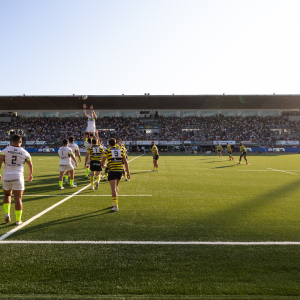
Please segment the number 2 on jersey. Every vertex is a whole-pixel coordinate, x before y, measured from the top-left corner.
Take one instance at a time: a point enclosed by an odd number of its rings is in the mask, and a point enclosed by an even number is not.
[[[12,156],[12,164],[16,164],[17,156]]]

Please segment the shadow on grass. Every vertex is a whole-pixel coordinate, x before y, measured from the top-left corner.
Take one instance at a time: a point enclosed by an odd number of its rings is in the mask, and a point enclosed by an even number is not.
[[[154,171],[144,171],[138,172],[139,171],[130,173],[131,175],[135,175],[145,173],[151,173]]]
[[[238,228],[245,229],[245,225],[244,224],[245,220],[248,216],[263,210],[267,207],[274,204],[279,201],[282,201],[282,197],[277,197],[280,195],[285,195],[287,196],[294,192],[294,190],[299,190],[299,180],[294,180],[294,181],[284,186],[281,186],[269,192],[262,194],[256,196],[251,198],[250,194],[248,199],[242,202],[239,202],[236,204],[224,209],[221,209],[208,215],[200,220],[201,226],[206,228],[206,230],[210,231],[211,225],[209,224],[217,224],[217,230],[219,233],[234,227],[237,232],[241,230]],[[216,228],[208,234],[212,236],[216,235]],[[226,236],[220,235],[224,238]]]
[[[236,167],[237,165],[236,164],[234,165],[223,166],[212,168],[213,169],[225,168]]]
[[[46,228],[64,224],[72,222],[76,222],[85,219],[93,218],[103,216],[110,214],[111,214],[115,213],[111,211],[112,206],[96,211],[90,212],[88,213],[75,216],[59,219],[51,221],[41,224],[37,225],[27,228],[25,228],[14,233],[12,237],[20,237],[28,234],[37,232]],[[14,224],[11,225],[14,226]]]

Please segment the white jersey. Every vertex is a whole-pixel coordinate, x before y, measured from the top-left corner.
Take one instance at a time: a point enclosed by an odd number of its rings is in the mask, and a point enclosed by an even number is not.
[[[21,147],[9,146],[3,150],[0,154],[0,155],[4,155],[5,159],[4,160],[5,164],[4,169],[4,174],[18,174],[23,175],[24,171],[24,165],[25,161],[31,161],[31,157],[29,153],[24,149]]]
[[[77,149],[79,152],[79,148],[77,144],[73,143],[69,143],[68,147],[71,148],[72,152],[74,155],[74,157]]]
[[[70,155],[73,154],[72,149],[66,146],[59,147],[58,154],[60,158],[60,165],[70,165],[71,163],[72,157],[71,159]]]
[[[96,123],[96,118],[89,116],[88,117],[87,131],[91,132],[95,132],[96,128],[95,121]]]

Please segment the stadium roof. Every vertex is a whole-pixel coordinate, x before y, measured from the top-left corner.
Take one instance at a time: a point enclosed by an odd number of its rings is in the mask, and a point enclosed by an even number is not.
[[[82,95],[64,96],[27,96],[0,96],[0,109],[12,111],[25,110],[77,110],[82,109],[82,105],[85,103],[89,105],[93,104],[95,110],[122,110],[126,109],[130,110],[149,109],[159,110],[164,109],[195,109],[199,110],[220,109],[283,109],[285,110],[300,109],[300,95],[150,95],[132,96],[126,95],[118,96],[114,95],[112,96],[90,95],[86,101],[82,100]]]

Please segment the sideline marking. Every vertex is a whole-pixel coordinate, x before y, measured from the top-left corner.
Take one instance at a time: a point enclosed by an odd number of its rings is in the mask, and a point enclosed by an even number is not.
[[[282,170],[275,169],[269,168],[268,167],[269,170],[274,171],[286,173],[298,176],[298,174],[293,173]]]
[[[19,230],[33,221],[51,210],[57,206],[63,203],[79,193],[91,185],[89,183],[88,185],[79,190],[66,198],[58,202],[40,213],[26,221],[21,224],[22,225],[17,226],[13,229],[6,233],[1,236],[0,237],[0,242],[7,238],[8,237],[15,232]],[[143,155],[144,155],[143,153],[142,155],[138,156],[131,160],[131,161]]]
[[[275,241],[271,242],[213,242],[209,241],[205,242],[179,242],[157,241],[26,241],[22,240],[18,241],[10,240],[12,241],[0,241],[0,244],[118,244],[141,245],[243,245],[247,246],[256,245],[300,245],[300,242],[286,242],[288,241],[278,242]]]
[[[24,198],[24,196],[33,197],[51,197],[66,196],[83,197],[107,197],[112,195],[97,195],[93,194],[95,195],[23,195]],[[118,197],[147,197],[151,197],[154,195],[118,195]]]

